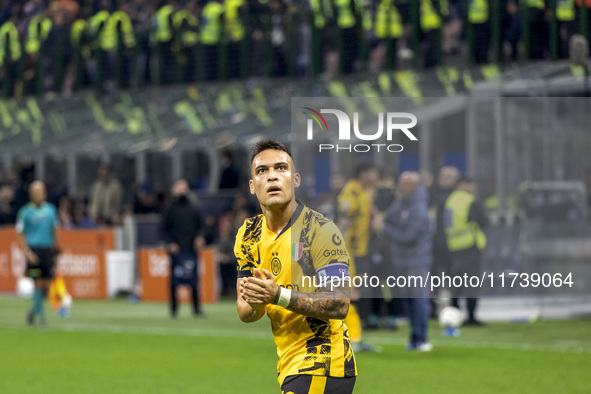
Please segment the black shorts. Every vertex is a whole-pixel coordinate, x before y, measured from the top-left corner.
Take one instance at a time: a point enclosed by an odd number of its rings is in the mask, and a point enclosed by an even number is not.
[[[352,393],[356,380],[356,376],[352,377],[342,378],[322,376],[310,375],[293,375],[285,378],[285,379],[281,387],[282,391],[282,394],[306,394],[311,393],[338,394],[347,394]]]
[[[27,262],[26,276],[34,279],[39,278],[54,278],[54,260],[57,254],[55,251],[49,248],[31,248],[32,252],[36,254],[38,258],[38,264],[34,264]]]

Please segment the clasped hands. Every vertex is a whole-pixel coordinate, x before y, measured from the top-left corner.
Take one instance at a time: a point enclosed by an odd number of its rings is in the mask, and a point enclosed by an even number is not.
[[[275,282],[273,275],[268,270],[256,268],[253,271],[253,277],[241,278],[239,290],[240,290],[240,296],[248,303],[252,306],[264,306],[268,304],[275,304],[279,297],[280,287]]]

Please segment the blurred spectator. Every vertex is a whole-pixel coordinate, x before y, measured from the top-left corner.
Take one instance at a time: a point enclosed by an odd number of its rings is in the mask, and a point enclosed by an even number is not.
[[[219,189],[235,189],[239,188],[240,184],[240,172],[236,166],[235,166],[233,153],[229,150],[223,150],[220,155],[220,164],[222,168],[221,176],[219,183]]]
[[[458,0],[450,0],[448,10],[449,14],[443,30],[443,52],[447,55],[457,54],[461,52],[461,38],[466,12],[464,12],[465,2]],[[470,1],[469,3],[474,3],[474,1]]]
[[[202,233],[205,245],[212,245],[217,243],[218,236],[217,219],[215,215],[206,215],[204,222],[204,227]]]
[[[57,212],[59,222],[61,228],[68,230],[75,228],[76,224],[74,218],[74,212],[71,200],[66,196],[62,196],[59,200]]]
[[[112,225],[119,224],[120,222],[123,205],[122,197],[123,195],[122,185],[118,180],[111,176],[111,168],[107,165],[101,165],[98,171],[98,179],[92,184],[89,205],[89,215],[97,225]]]
[[[10,185],[3,184],[0,181],[0,225],[11,224],[15,223],[16,217],[13,210],[11,204],[14,199],[14,191]]]
[[[396,316],[401,314],[400,300],[394,297],[386,283],[388,276],[396,274],[392,270],[393,264],[390,248],[391,242],[384,232],[384,218],[387,210],[394,200],[394,186],[395,186],[394,175],[390,171],[380,170],[380,179],[374,197],[374,202],[376,209],[372,220],[371,233],[369,242],[370,258],[370,271],[371,275],[378,277],[384,286],[372,295],[370,312],[365,328],[372,329],[376,329],[380,327],[380,318],[385,317],[385,328],[391,330],[397,329],[397,325]]]
[[[182,179],[175,182],[172,187],[171,193],[173,197],[173,201],[163,214],[160,229],[161,238],[166,242],[166,247],[171,259],[170,276],[170,312],[172,317],[177,317],[177,297],[176,292],[178,285],[189,285],[191,288],[193,315],[201,315],[201,310],[198,289],[198,257],[199,249],[204,246],[203,231],[203,221],[200,213],[190,201],[188,184],[186,180]]]
[[[222,297],[228,296],[236,298],[236,282],[237,278],[236,265],[236,259],[233,252],[237,228],[234,224],[234,215],[229,213],[222,216],[219,221],[219,240],[217,249],[219,258],[219,267],[222,286],[221,293]]]
[[[445,204],[446,243],[451,257],[452,273],[454,277],[468,275],[468,277],[481,275],[481,252],[486,246],[487,239],[483,231],[487,223],[487,219],[480,204],[475,201],[476,184],[469,178],[464,177],[458,181],[454,191],[450,195]],[[453,306],[459,309],[459,297],[467,297],[468,318],[464,325],[479,326],[483,325],[476,317],[478,289],[467,286],[463,288],[452,287]]]
[[[397,198],[387,211],[385,219],[386,224],[385,231],[393,242],[392,249],[392,257],[397,276],[411,277],[409,276],[420,277],[426,282],[432,260],[431,239],[428,211],[428,198],[426,189],[420,185],[420,175],[416,172],[409,171],[401,174],[396,192]],[[407,350],[432,351],[432,346],[428,341],[427,333],[430,310],[429,297],[429,289],[422,286],[416,285],[412,287],[400,288],[402,297],[406,298],[411,328],[410,340],[406,347]]]
[[[318,211],[328,218],[336,222],[338,215],[338,196],[342,190],[346,183],[346,179],[343,175],[339,173],[335,173],[330,176],[330,193],[322,197],[321,203],[318,207]]]
[[[224,5],[218,0],[211,0],[206,3],[202,11],[200,24],[201,28],[201,38],[203,61],[202,65],[205,79],[210,80],[217,80],[219,76],[218,70],[219,68],[218,60],[220,43],[222,39],[223,31],[223,23]]]
[[[506,39],[510,47],[510,60],[515,62],[518,58],[518,46],[521,36],[522,27],[521,26],[521,16],[519,6],[515,0],[507,0],[506,5]]]
[[[424,54],[423,61],[424,68],[432,68],[441,64],[442,58],[442,49],[443,29],[449,17],[449,9],[447,6],[447,0],[420,0],[421,4],[420,26],[422,34],[422,50]]]
[[[287,73],[287,58],[285,45],[286,39],[286,10],[287,8],[281,0],[271,0],[269,4],[271,12],[271,40],[273,60],[271,75],[277,77],[285,76]]]
[[[138,214],[146,214],[161,213],[163,206],[163,201],[164,197],[158,193],[154,192],[149,185],[145,184],[140,186],[138,185],[134,186],[133,191],[133,213]]]
[[[234,200],[232,204],[232,211],[235,216],[237,212],[242,211],[246,212],[247,216],[243,219],[254,216],[258,212],[259,208],[252,200],[250,195],[245,193],[240,193],[234,196]],[[241,225],[243,224],[244,220],[238,223]]]
[[[433,273],[438,276],[444,272],[451,273],[451,258],[447,246],[444,219],[445,205],[447,199],[454,189],[460,174],[458,168],[451,166],[443,166],[440,170],[435,184],[430,188],[429,199],[430,218],[434,220],[433,249]],[[433,308],[432,313],[434,317],[436,312],[436,305],[432,304]],[[441,296],[441,294],[434,294],[434,296]]]
[[[88,216],[86,210],[86,204],[83,202],[76,202],[74,206],[73,214],[74,222],[76,227],[82,229],[91,229],[96,227],[96,224],[93,219]]]
[[[338,226],[344,236],[346,245],[350,258],[349,269],[352,277],[357,275],[362,276],[368,273],[369,263],[369,253],[368,246],[372,216],[375,209],[373,205],[372,192],[379,179],[379,173],[377,168],[374,164],[367,162],[360,162],[356,169],[355,178],[348,181],[338,196]],[[362,341],[361,319],[360,315],[368,315],[368,299],[362,298],[368,294],[359,294],[351,304],[345,323],[349,329],[350,340],[355,351],[376,351],[372,346]],[[360,289],[364,292],[368,289]]]

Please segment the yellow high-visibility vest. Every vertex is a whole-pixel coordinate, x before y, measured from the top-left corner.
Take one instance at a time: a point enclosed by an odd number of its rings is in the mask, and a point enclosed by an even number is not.
[[[351,0],[335,0],[335,3],[337,11],[337,23],[338,27],[345,29],[345,28],[349,28],[355,26],[356,22],[355,17],[353,10],[351,6]]]
[[[112,51],[118,48],[118,36],[117,25],[120,23],[122,35],[124,45],[129,48],[135,46],[136,42],[135,35],[131,21],[128,15],[122,11],[115,11],[109,18],[101,35],[101,48],[105,51]]]
[[[420,9],[420,25],[422,30],[426,32],[433,30],[439,29],[442,25],[442,21],[440,16],[435,10],[433,6],[432,0],[421,0]]]
[[[216,1],[213,1],[206,4],[202,11],[203,23],[203,27],[201,31],[201,42],[206,45],[213,45],[218,44],[221,38],[222,30],[221,18],[224,12],[224,6]]]
[[[180,32],[181,36],[181,41],[184,46],[189,47],[195,45],[199,40],[199,35],[197,31],[198,23],[198,19],[194,14],[187,10],[180,10],[173,15],[173,23],[174,29]],[[184,21],[186,21],[190,28],[183,31],[181,31]]]
[[[315,28],[319,29],[324,27],[326,23],[326,18],[332,19],[333,15],[332,3],[331,0],[310,0],[310,8],[313,13],[314,24]]]
[[[374,33],[377,38],[398,38],[402,36],[403,32],[403,28],[401,18],[397,8],[394,4],[394,0],[381,0],[376,11],[376,18],[374,30]]]
[[[233,41],[240,41],[244,39],[245,34],[245,30],[243,22],[240,18],[239,11],[240,7],[244,6],[244,0],[227,0],[225,4],[225,31],[229,38]]]
[[[79,19],[74,21],[71,28],[70,39],[71,44],[73,48],[78,49],[81,45],[82,35],[88,31],[89,25],[87,21],[83,19]],[[87,45],[80,49],[83,58],[88,58],[90,55],[90,50]]]
[[[78,19],[72,23],[71,31],[70,36],[70,41],[72,46],[77,47],[80,43],[82,34],[87,31],[88,27],[88,22],[83,19]]]
[[[15,25],[10,21],[6,21],[0,28],[0,67],[4,66],[4,61],[7,56],[7,49],[9,50],[11,59],[13,61],[19,60],[21,57],[21,45],[19,39],[18,31]],[[7,41],[8,36],[8,47],[6,47]]]
[[[527,7],[533,8],[537,8],[543,10],[545,9],[545,4],[544,0],[526,0],[526,2],[525,3]]]
[[[575,4],[574,0],[557,0],[556,7],[556,16],[557,20],[562,21],[574,21],[576,16],[575,11]]]
[[[110,18],[110,14],[107,10],[103,10],[89,18],[89,30],[93,38],[92,48],[97,48],[101,45],[102,35],[105,31],[108,20]]]
[[[41,14],[33,17],[29,24],[28,29],[27,42],[26,40],[25,49],[26,53],[35,53],[39,52],[41,45],[47,38],[52,27],[52,23],[50,19],[45,16]]]
[[[445,203],[445,221],[446,226],[445,230],[448,250],[451,252],[466,250],[476,246],[479,250],[483,250],[486,246],[487,240],[486,236],[482,231],[478,223],[468,221],[470,209],[474,200],[474,195],[464,191],[456,190],[450,194]]]
[[[487,0],[470,0],[469,4],[468,13],[468,19],[470,23],[475,24],[481,24],[487,22],[489,17],[489,5]]]
[[[153,18],[155,19],[156,23],[156,30],[152,32],[151,37],[151,42],[169,42],[173,38],[172,28],[170,24],[170,17],[174,10],[174,7],[171,5],[165,5],[158,9]]]

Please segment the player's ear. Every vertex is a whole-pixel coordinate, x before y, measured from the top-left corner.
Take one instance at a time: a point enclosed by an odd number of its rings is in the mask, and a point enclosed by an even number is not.
[[[294,176],[294,188],[298,188],[300,186],[301,182],[301,177],[299,173],[296,173]]]
[[[254,183],[252,179],[250,180],[249,181],[249,185],[250,193],[254,195],[255,193]]]

